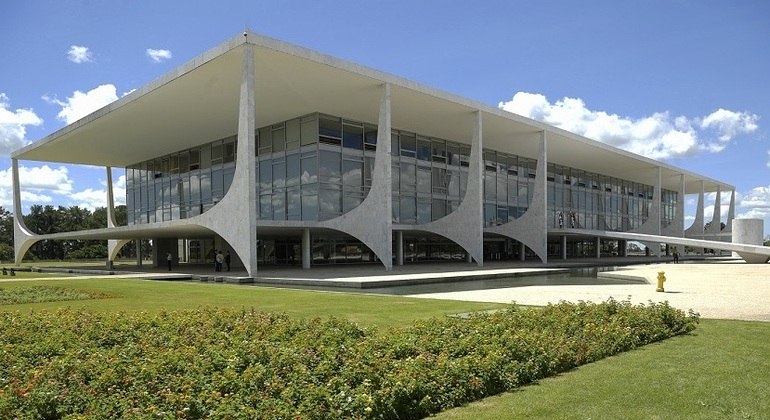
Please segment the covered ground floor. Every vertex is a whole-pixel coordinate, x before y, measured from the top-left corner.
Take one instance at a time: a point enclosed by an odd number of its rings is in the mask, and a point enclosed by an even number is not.
[[[256,235],[257,260],[260,270],[270,267],[317,269],[326,266],[361,265],[382,265],[376,254],[363,243],[350,235],[325,229],[273,229]],[[653,257],[672,258],[675,253],[680,256],[731,255],[714,249],[648,244],[642,242],[585,235],[549,234],[547,242],[548,266],[557,266],[565,262],[574,262],[579,264],[602,265],[616,258]],[[153,253],[143,257],[152,259],[151,267],[166,267],[170,253],[173,267],[183,264],[215,267],[217,254],[230,255],[224,266],[224,270],[242,270],[244,265],[225,241],[214,235],[207,237],[185,238],[159,238],[151,240]],[[393,267],[426,263],[431,267],[440,262],[455,265],[471,264],[471,257],[461,246],[441,236],[419,231],[395,231],[392,240],[393,255],[392,260]],[[521,242],[500,235],[485,234],[483,245],[483,267],[495,263],[515,263],[542,267],[543,263],[538,256]],[[135,241],[125,246],[136,246]]]

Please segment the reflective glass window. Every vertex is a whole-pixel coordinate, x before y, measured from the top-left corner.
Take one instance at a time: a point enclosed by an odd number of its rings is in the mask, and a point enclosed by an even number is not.
[[[429,223],[432,219],[432,214],[431,199],[427,198],[417,198],[417,218],[416,222],[419,224]]]
[[[426,167],[418,166],[417,171],[417,192],[429,194],[431,193],[431,178],[432,176],[430,167]]]
[[[306,116],[301,119],[301,145],[306,145],[313,144],[318,142],[318,133],[319,133],[317,117],[315,115],[311,116]]]
[[[316,156],[311,156],[305,157],[304,155],[301,159],[301,171],[300,180],[302,185],[310,184],[314,184],[318,182],[318,160]]]
[[[414,196],[400,196],[400,223],[405,224],[416,224],[416,200]]]
[[[342,177],[343,181],[343,185],[346,187],[361,187],[363,184],[363,162],[345,159],[343,162],[343,173]]]
[[[401,154],[402,156],[415,157],[416,155],[416,137],[412,134],[400,133],[399,138],[400,138]]]
[[[260,162],[258,169],[259,171],[259,184],[260,190],[265,191],[269,191],[272,187],[272,160],[264,160]]]
[[[320,150],[320,158],[319,173],[321,182],[340,183],[341,179],[341,157],[339,152],[335,152],[324,150]]]
[[[354,125],[345,123],[347,124],[343,124],[343,147],[355,149],[359,149],[359,150],[363,148],[363,126],[359,125]]]
[[[286,156],[286,186],[295,186],[300,184],[300,158],[298,153],[294,153]]]

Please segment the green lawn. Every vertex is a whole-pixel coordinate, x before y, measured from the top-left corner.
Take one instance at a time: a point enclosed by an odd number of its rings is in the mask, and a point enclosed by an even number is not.
[[[770,418],[770,361],[770,323],[715,320],[703,320],[693,334],[671,339],[593,363],[513,392],[490,398],[437,415],[439,419],[467,419],[554,418],[598,419],[639,418],[647,419],[692,418],[759,419]],[[404,325],[415,319],[440,315],[498,308],[504,305],[450,301],[426,300],[387,296],[375,296],[195,282],[168,282],[108,278],[28,281],[0,283],[0,288],[50,284],[102,292],[119,297],[106,299],[0,306],[0,311],[53,309],[63,306],[100,311],[153,312],[209,306],[220,306],[280,312],[299,317],[336,316],[367,325],[391,326]]]
[[[562,375],[544,380],[538,384],[524,387],[517,391],[490,398],[437,415],[437,419],[468,419],[552,418],[573,419],[678,419],[687,418],[710,419],[765,419],[770,418],[770,368],[770,323],[717,320],[703,320],[692,335],[677,337],[587,365]]]
[[[191,309],[208,306],[254,309],[258,311],[286,313],[291,316],[306,317],[319,317],[334,316],[348,319],[363,325],[397,326],[407,324],[415,319],[441,315],[500,308],[506,306],[501,304],[447,301],[386,296],[362,295],[346,293],[326,292],[212,283],[105,278],[101,279],[73,279],[63,280],[49,280],[0,283],[0,288],[27,287],[34,285],[50,285],[70,287],[106,293],[117,297],[105,299],[0,306],[0,310],[54,310],[59,307],[84,308],[96,311],[129,312]]]

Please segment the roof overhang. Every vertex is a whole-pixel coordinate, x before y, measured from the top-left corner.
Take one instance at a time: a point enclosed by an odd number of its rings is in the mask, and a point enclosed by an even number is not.
[[[237,133],[243,52],[245,44],[253,45],[256,74],[256,126],[260,127],[315,112],[323,112],[355,120],[377,123],[382,84],[391,84],[392,127],[469,144],[472,136],[474,112],[482,112],[483,147],[537,159],[541,133],[546,132],[549,162],[651,185],[655,185],[659,166],[664,189],[679,190],[680,175],[684,175],[687,193],[699,192],[702,180],[705,191],[734,190],[730,185],[595,141],[527,118],[388,74],[266,37],[248,33],[233,38],[183,65],[166,75],[36,142],[12,153],[13,159],[118,167],[123,167],[233,135]]]

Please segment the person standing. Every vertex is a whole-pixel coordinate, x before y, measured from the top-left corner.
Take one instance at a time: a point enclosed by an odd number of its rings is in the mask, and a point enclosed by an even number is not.
[[[172,254],[169,252],[168,251],[166,257],[167,261],[168,271],[172,271]]]
[[[221,272],[222,270],[222,265],[224,261],[224,257],[220,250],[216,252],[215,260],[216,264],[215,267],[215,271],[217,272]]]

